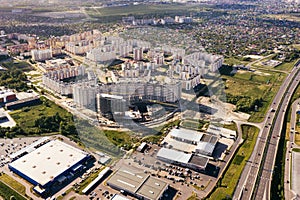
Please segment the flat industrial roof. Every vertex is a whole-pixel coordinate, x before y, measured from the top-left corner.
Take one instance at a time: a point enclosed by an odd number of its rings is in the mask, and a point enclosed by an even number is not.
[[[170,133],[172,137],[180,138],[186,140],[198,142],[202,138],[203,134],[203,133],[192,130],[182,128],[178,129],[175,128],[171,130]]]
[[[46,184],[50,181],[57,177],[71,167],[72,167],[86,157],[88,154],[80,150],[58,140],[53,140],[49,142],[9,164],[10,166],[19,171],[28,177],[39,183],[42,186]]]
[[[216,144],[217,143],[212,144],[214,143],[204,142],[199,142],[197,145],[196,149],[199,150],[204,151],[210,154],[212,154],[215,148]]]
[[[204,168],[206,167],[209,160],[207,157],[200,156],[196,155],[193,155],[190,161],[190,163],[191,163],[193,164],[201,167]]]
[[[122,167],[109,179],[107,183],[110,184],[117,185],[117,186],[126,190],[132,193],[136,193],[142,183],[147,179],[148,175],[139,170],[140,169],[134,170],[128,168]]]
[[[108,167],[104,168],[92,182],[86,187],[82,190],[82,193],[86,194],[93,186],[94,188],[94,185],[98,183],[106,174],[106,173],[110,171],[110,169],[111,168]]]
[[[169,160],[178,162],[183,163],[188,163],[192,155],[193,154],[186,154],[186,153],[171,149],[163,148],[162,148],[158,151],[157,156],[157,157],[164,158]]]
[[[212,135],[204,134],[202,138],[201,137],[201,142],[206,142],[214,144],[217,143],[218,139],[218,137],[214,135]]]
[[[142,196],[146,197],[149,199],[159,199],[159,198],[166,189],[167,185],[168,186],[166,182],[160,180],[149,176],[149,177],[140,188],[136,193]]]
[[[118,99],[121,100],[123,99],[123,97],[118,95],[114,95],[103,93],[101,93],[100,96],[104,98]]]
[[[107,184],[116,186],[120,189],[126,190],[134,194],[145,197],[148,199],[157,199],[161,196],[168,186],[169,185],[165,182],[161,180],[152,177],[148,174],[145,174],[141,169],[135,168],[137,169],[126,167],[121,167],[107,182]]]
[[[236,131],[228,129],[223,127],[219,127],[215,125],[209,125],[208,129],[207,130],[208,133],[215,135],[231,136],[237,137],[235,136],[237,135]]]

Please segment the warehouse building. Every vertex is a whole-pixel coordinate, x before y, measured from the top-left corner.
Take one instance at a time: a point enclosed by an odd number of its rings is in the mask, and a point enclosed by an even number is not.
[[[187,143],[192,144],[197,144],[201,139],[203,135],[203,133],[192,130],[182,128],[178,129],[175,128],[170,131],[171,137],[173,139]]]
[[[39,194],[42,195],[55,184],[55,188],[69,180],[73,179],[75,175],[83,169],[85,164],[89,159],[90,155],[82,151],[62,142],[58,140],[53,140],[34,149],[28,153],[18,158],[8,165],[9,169],[26,180],[36,186],[32,189]]]
[[[214,125],[210,124],[207,130],[207,133],[214,135],[223,137],[231,139],[235,139],[234,140],[237,138],[237,134],[236,131]]]
[[[175,128],[170,131],[170,132],[164,139],[161,144],[171,149],[177,150],[186,153],[191,153],[200,154],[206,156],[212,156],[217,144],[219,139],[217,136],[204,133],[193,130],[186,129],[182,128]]]
[[[16,94],[13,92],[9,90],[1,90],[0,93],[0,104],[3,104],[17,100]]]
[[[14,110],[19,109],[23,107],[28,106],[36,105],[41,103],[39,96],[32,96],[34,97],[30,97],[23,99],[12,102],[6,104],[5,107],[8,110]]]
[[[179,151],[172,149],[165,148],[161,148],[158,152],[157,154],[157,158],[165,162],[186,167],[193,169],[197,171],[204,171],[208,163],[209,159],[206,157],[201,156],[193,154],[190,153],[190,154]]]
[[[162,198],[164,193],[168,188],[168,184],[161,180],[152,177],[148,174],[146,174],[139,169],[137,169],[122,167],[107,181],[107,185],[117,190],[123,191],[129,194],[138,199],[149,200],[157,200]]]

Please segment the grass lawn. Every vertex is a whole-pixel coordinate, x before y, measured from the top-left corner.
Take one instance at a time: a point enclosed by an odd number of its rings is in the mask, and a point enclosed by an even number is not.
[[[210,195],[209,199],[215,200],[216,199],[224,199],[228,197],[232,197],[234,191],[247,160],[249,159],[253,150],[259,131],[259,129],[255,127],[246,125],[242,126],[243,133],[243,137],[244,141],[236,153],[228,168],[227,168],[223,177],[219,182],[218,185],[219,187]]]
[[[298,145],[300,145],[300,134],[298,132],[295,136],[295,143]]]
[[[25,186],[15,180],[8,175],[7,174],[3,174],[0,176],[0,180],[11,187],[19,193],[23,195],[27,194],[26,193]]]
[[[235,131],[237,131],[237,127],[235,123],[233,122],[234,123],[226,124],[222,127]]]
[[[281,64],[276,67],[275,68],[275,69],[287,71],[291,71],[294,66],[294,64],[297,62],[298,58],[297,60],[290,62],[285,62]]]
[[[2,63],[3,66],[7,68],[10,68],[15,67],[25,72],[31,71],[33,69],[27,62],[23,61],[13,61],[9,62],[6,62]]]
[[[191,129],[199,131],[203,129],[201,128],[205,127],[203,126],[209,123],[208,121],[202,121],[190,119],[185,119],[181,124],[182,127],[184,128]]]
[[[159,133],[155,134],[157,135],[152,135],[146,136],[142,138],[141,142],[152,142],[153,144],[157,144],[162,141],[162,140],[166,135],[166,130],[169,128],[174,127],[179,125],[181,121],[180,120],[176,120],[162,125],[152,128]]]
[[[26,198],[25,198],[14,190],[12,189],[1,181],[0,182],[0,196],[4,198],[5,200],[9,200],[13,195],[15,198],[15,199],[20,200],[26,200]]]
[[[72,114],[66,111],[66,110],[52,102],[43,97],[41,97],[41,104],[28,107],[25,107],[19,110],[12,111],[10,114],[12,117],[16,122],[25,132],[29,134],[33,134],[37,132],[37,127],[35,127],[35,120],[36,120],[44,116],[52,116],[56,114],[57,112],[62,118],[68,117],[72,117]]]
[[[230,66],[244,64],[242,65],[246,65],[250,62],[246,61],[242,61],[236,58],[232,57],[228,58],[226,58],[224,59],[224,63]]]

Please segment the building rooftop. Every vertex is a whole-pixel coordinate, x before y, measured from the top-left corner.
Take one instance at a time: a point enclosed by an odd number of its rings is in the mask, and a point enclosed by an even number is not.
[[[195,155],[193,155],[190,161],[190,163],[194,164],[195,165],[199,166],[203,168],[206,168],[207,162],[208,164],[209,159],[206,157]]]
[[[10,167],[12,167],[28,177],[43,186],[54,179],[60,175],[68,169],[72,167],[78,163],[87,156],[87,153],[73,147],[58,140],[53,140],[43,145],[20,158],[16,160],[9,164]]]
[[[236,136],[236,131],[228,129],[223,127],[219,127],[211,124],[211,126],[210,124],[207,130],[208,133],[215,135],[231,136],[232,136],[236,137],[237,135]]]
[[[124,167],[120,169],[108,180],[108,184],[112,184],[124,189],[132,193],[136,193],[142,183],[144,183],[148,176],[147,174],[143,173],[143,171],[136,169],[138,170],[134,170],[127,168]]]
[[[218,137],[217,137],[213,135],[204,134],[202,138],[201,137],[201,142],[206,142],[215,144],[218,140]]]
[[[191,158],[192,154],[186,154],[186,153],[171,149],[163,148],[162,148],[158,151],[157,156],[158,157],[159,157],[174,161],[174,162],[187,163],[188,163]]]
[[[123,98],[123,97],[118,95],[114,95],[102,93],[99,95],[103,98],[119,99],[122,100]]]
[[[207,142],[199,142],[197,145],[196,149],[201,151],[204,152],[209,153],[207,154],[212,154],[215,148],[216,144],[211,143]]]
[[[150,176],[148,178],[143,184],[137,192],[138,195],[146,197],[149,199],[159,199],[159,198],[165,190],[167,186],[167,183],[158,179],[154,178]]]
[[[202,133],[192,130],[182,128],[178,129],[174,128],[175,129],[172,129],[170,133],[172,138],[173,137],[179,138],[185,140],[197,142],[202,138],[203,134],[204,133]]]
[[[152,177],[148,174],[146,174],[139,169],[132,168],[122,167],[107,181],[108,185],[113,185],[121,189],[128,191],[133,194],[137,194],[138,195],[146,198],[147,199],[157,199],[161,196],[168,186],[169,185],[165,182],[161,180]]]

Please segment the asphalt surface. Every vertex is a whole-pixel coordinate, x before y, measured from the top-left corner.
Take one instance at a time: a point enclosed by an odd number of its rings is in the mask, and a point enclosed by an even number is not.
[[[289,102],[293,93],[297,86],[299,82],[300,76],[299,69],[300,62],[297,63],[291,72],[287,77],[281,86],[272,103],[271,108],[268,112],[266,117],[264,121],[264,125],[260,132],[254,149],[251,156],[244,169],[241,176],[237,187],[234,194],[233,199],[243,199],[248,200],[252,198],[255,199],[270,199],[270,194],[271,180],[275,162],[277,150],[284,118],[285,113]]]

